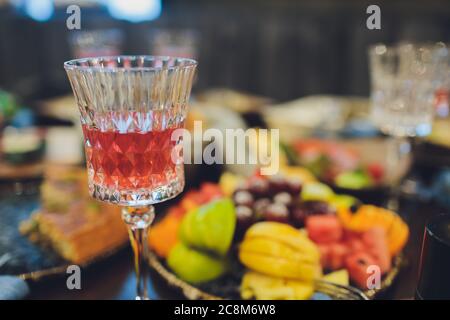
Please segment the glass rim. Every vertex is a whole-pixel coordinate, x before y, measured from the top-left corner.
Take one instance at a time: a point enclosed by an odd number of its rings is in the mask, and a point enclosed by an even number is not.
[[[443,239],[442,235],[441,235],[440,231],[436,231],[437,224],[440,224],[443,220],[446,221],[450,221],[450,214],[446,213],[440,213],[440,214],[433,216],[427,220],[425,227],[425,231],[429,233],[430,236],[437,240],[441,243],[448,247],[450,246],[450,242],[447,240]]]
[[[399,41],[401,42],[391,43],[377,42],[369,45],[368,48],[369,53],[373,53],[379,55],[394,51],[405,47],[406,46],[410,46],[417,50],[427,49],[430,50],[445,49],[450,50],[450,43],[442,41],[429,41],[419,42],[403,41]]]
[[[165,70],[174,70],[195,68],[198,63],[196,60],[189,58],[169,56],[153,55],[114,55],[110,56],[100,56],[80,58],[69,60],[64,62],[64,70],[82,70],[86,71],[91,70],[107,72],[117,72],[121,71],[125,72],[142,71],[150,71],[155,72]],[[151,67],[145,66],[121,67],[98,66],[80,65],[77,63],[88,63],[89,61],[112,60],[118,61],[121,59],[128,59],[135,60],[140,59],[168,61],[174,60],[184,62],[184,63],[180,65]]]

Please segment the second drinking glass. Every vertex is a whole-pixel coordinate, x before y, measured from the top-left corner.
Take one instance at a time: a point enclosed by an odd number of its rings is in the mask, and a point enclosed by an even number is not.
[[[382,44],[374,46],[369,49],[369,55],[371,82],[372,118],[381,131],[391,137],[387,160],[389,181],[391,186],[391,195],[387,205],[390,210],[398,211],[398,201],[399,185],[402,177],[409,167],[409,158],[411,146],[408,138],[428,135],[431,131],[434,113],[433,108],[434,93],[437,88],[435,80],[440,58],[439,54],[440,46],[422,46],[411,44],[401,44],[390,47]]]

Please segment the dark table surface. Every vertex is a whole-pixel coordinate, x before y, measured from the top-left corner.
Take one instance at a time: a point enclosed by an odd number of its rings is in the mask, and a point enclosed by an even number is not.
[[[66,276],[60,276],[42,281],[31,283],[31,292],[30,299],[133,299],[135,294],[135,279],[132,262],[132,255],[130,249],[126,248],[114,256],[100,263],[82,271],[81,290],[68,290],[66,286]],[[402,205],[402,214],[407,220],[410,226],[411,233],[409,242],[405,249],[406,263],[392,286],[386,292],[378,297],[382,299],[411,299],[414,295],[418,271],[421,243],[423,235],[424,225],[429,217],[440,212],[439,208],[426,204],[414,203],[410,201]],[[163,280],[159,278],[157,274],[152,271],[149,284],[150,299],[179,299],[183,296],[175,289],[169,288]]]
[[[135,278],[131,248],[126,247],[113,256],[81,270],[81,289],[68,290],[66,285],[67,275],[59,275],[37,281],[29,281],[31,292],[29,299],[135,299]],[[420,252],[425,223],[432,216],[446,211],[433,204],[418,201],[416,196],[402,201],[400,213],[410,226],[410,239],[404,251],[406,262],[392,286],[378,297],[382,299],[410,299],[414,297],[419,265]],[[155,272],[150,271],[149,289],[150,299],[179,299],[183,297],[177,289],[169,287]],[[220,172],[202,172],[209,174],[201,176],[216,180]],[[170,202],[156,207],[157,212],[164,212]],[[187,185],[194,186],[198,185],[199,181],[188,181]]]

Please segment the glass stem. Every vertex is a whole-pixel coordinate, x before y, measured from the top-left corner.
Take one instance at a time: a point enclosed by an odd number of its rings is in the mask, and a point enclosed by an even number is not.
[[[395,137],[391,137],[387,154],[387,162],[390,187],[389,195],[387,203],[387,208],[393,211],[398,212],[399,208],[399,203],[401,183],[403,178],[410,166],[409,162],[409,158],[411,147],[410,141],[407,138],[394,136]]]
[[[136,300],[148,300],[147,281],[148,283],[148,246],[147,237],[149,228],[154,218],[154,207],[150,205],[145,207],[124,207],[122,210],[122,218],[127,226],[131,244],[134,254],[134,261],[136,277],[136,292],[137,290]]]

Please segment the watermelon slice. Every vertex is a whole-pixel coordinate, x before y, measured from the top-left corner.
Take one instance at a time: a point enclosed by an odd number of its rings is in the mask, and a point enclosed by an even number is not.
[[[367,289],[367,282],[368,278],[371,274],[368,271],[368,267],[372,265],[377,265],[376,261],[372,257],[372,256],[367,253],[363,252],[358,252],[360,253],[355,253],[350,255],[346,258],[345,263],[347,270],[349,271],[351,280],[361,289]]]
[[[329,259],[329,263],[328,268],[332,270],[337,270],[343,268],[345,264],[345,260],[347,255],[348,255],[349,251],[348,247],[345,244],[341,243],[335,243],[331,245],[330,246]]]
[[[330,262],[329,264],[330,259],[330,248],[331,246],[327,244],[319,244],[318,246],[320,253],[320,261],[323,268],[328,269],[329,269]]]
[[[359,232],[352,231],[344,228],[344,232],[343,241],[347,247],[349,251],[349,255],[351,253],[361,252],[365,252],[365,245],[362,240],[361,238],[362,234]]]
[[[308,234],[309,238],[316,243],[321,244],[327,244],[336,242],[340,241],[343,235],[343,228],[340,222],[336,216],[328,215],[322,215],[318,216],[311,216],[306,219],[306,227]]]
[[[374,227],[363,233],[362,240],[365,245],[367,251],[374,258],[380,269],[383,274],[389,271],[391,267],[391,258],[387,241],[387,237],[385,229],[381,227]]]

